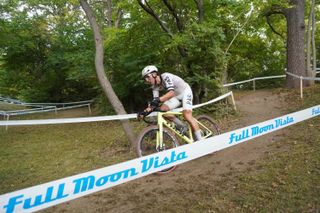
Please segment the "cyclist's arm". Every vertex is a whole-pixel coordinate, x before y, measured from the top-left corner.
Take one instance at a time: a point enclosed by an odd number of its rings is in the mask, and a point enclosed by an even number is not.
[[[163,77],[163,83],[164,87],[167,91],[164,95],[160,97],[160,102],[164,102],[170,99],[175,96],[174,89],[174,82],[171,76],[172,75],[166,74],[164,74]]]
[[[175,96],[175,94],[173,90],[169,90],[167,93],[160,97],[160,102],[164,102],[170,99]]]

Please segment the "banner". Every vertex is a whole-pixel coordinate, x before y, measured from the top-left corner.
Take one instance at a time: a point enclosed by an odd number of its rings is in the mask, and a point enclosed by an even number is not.
[[[99,169],[54,181],[24,189],[6,194],[0,196],[0,212],[31,212],[39,210],[65,202],[105,189],[151,174],[158,171],[201,157],[210,153],[224,149],[255,138],[281,129],[297,123],[320,115],[320,105],[299,111],[256,124],[232,131],[188,145],[179,146],[179,147],[147,156]]]
[[[133,114],[118,115],[104,116],[89,117],[75,118],[71,118],[51,119],[29,120],[18,120],[4,121],[0,121],[0,126],[10,126],[31,125],[37,125],[58,124],[76,123],[89,122],[105,121],[116,120],[136,119],[138,114]],[[232,91],[209,101],[201,104],[195,105],[194,104],[193,109],[201,107],[216,102],[233,95]],[[174,110],[175,111],[182,111],[182,107]],[[157,115],[155,114],[157,113],[150,114],[154,116]]]

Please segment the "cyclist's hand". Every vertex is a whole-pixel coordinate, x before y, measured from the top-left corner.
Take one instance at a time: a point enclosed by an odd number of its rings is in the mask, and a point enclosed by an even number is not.
[[[160,103],[160,99],[161,98],[157,97],[153,99],[150,104],[151,107],[155,108],[159,106],[161,102]]]
[[[142,112],[138,112],[137,114],[137,118],[139,122],[140,121],[145,117],[145,113],[143,110]]]
[[[143,111],[138,113],[137,115],[137,119],[140,121],[141,120],[152,112],[152,108],[149,107],[147,108]]]

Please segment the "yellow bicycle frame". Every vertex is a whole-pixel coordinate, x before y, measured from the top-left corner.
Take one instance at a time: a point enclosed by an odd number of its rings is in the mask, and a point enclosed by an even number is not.
[[[168,111],[166,112],[158,112],[157,117],[157,124],[159,129],[157,132],[157,136],[156,145],[157,149],[161,149],[157,151],[159,151],[163,149],[164,148],[163,139],[163,135],[164,127],[166,127],[172,131],[177,135],[183,140],[187,143],[189,144],[194,142],[192,131],[192,129],[188,123],[189,126],[188,135],[185,135],[175,129],[174,126],[173,122],[171,122],[165,119],[164,116],[167,115],[180,115],[181,117],[182,113],[180,112],[176,112]],[[206,131],[206,133],[203,138],[204,139],[209,137],[213,135],[213,132],[208,128],[197,120],[196,120],[200,127]]]

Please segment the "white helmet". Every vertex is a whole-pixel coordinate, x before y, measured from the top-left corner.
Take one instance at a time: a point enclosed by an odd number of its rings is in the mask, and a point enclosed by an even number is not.
[[[147,75],[153,72],[158,72],[158,71],[157,67],[153,65],[148,65],[150,66],[146,66],[142,71],[142,78],[143,78]]]

